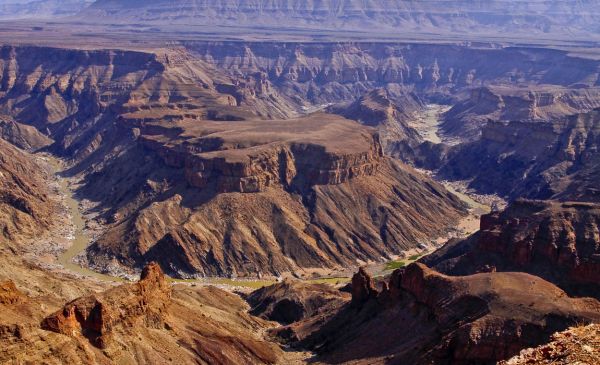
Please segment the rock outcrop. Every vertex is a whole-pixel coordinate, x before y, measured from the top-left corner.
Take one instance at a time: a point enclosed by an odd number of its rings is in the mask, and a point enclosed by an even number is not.
[[[101,348],[109,347],[111,340],[112,332],[122,328],[131,328],[141,323],[145,326],[155,328],[163,328],[167,308],[171,301],[171,285],[167,280],[157,263],[152,263],[144,268],[139,282],[134,284],[121,286],[110,290],[100,295],[93,295],[77,299],[69,303],[60,311],[44,319],[41,325],[43,329],[71,336],[84,336],[94,345]]]
[[[5,281],[0,281],[0,304],[7,305],[12,305],[17,304],[23,301],[25,297],[15,286],[14,282],[9,280]]]
[[[305,318],[314,316],[340,306],[347,302],[349,298],[348,294],[334,288],[327,284],[313,284],[292,280],[286,280],[283,282],[259,289],[250,294],[246,299],[252,307],[249,313],[270,320],[276,321],[284,325],[299,321]]]
[[[335,314],[306,319],[275,331],[287,339],[296,339],[294,344],[316,350],[321,362],[350,362],[360,364],[416,363],[491,364],[515,355],[522,349],[547,342],[552,334],[580,322],[585,323],[600,320],[600,302],[594,299],[572,299],[556,286],[537,277],[522,273],[487,273],[458,277],[446,276],[417,263],[394,272],[383,290],[358,306],[349,304],[335,310]],[[358,290],[361,294],[352,300],[362,299],[362,291]]]
[[[373,280],[362,266],[357,273],[352,277],[351,285],[352,293],[352,305],[359,306],[368,301],[372,299],[376,298],[378,293],[375,287]]]
[[[185,277],[202,275],[235,276],[276,275],[304,268],[336,267],[356,265],[356,260],[377,260],[441,235],[464,212],[463,204],[440,185],[409,168],[384,156],[373,130],[337,116],[326,114],[315,114],[308,117],[284,121],[203,122],[190,120],[173,123],[149,123],[140,128],[139,149],[122,156],[97,174],[90,175],[86,189],[97,191],[108,184],[115,187],[113,195],[104,204],[112,207],[108,219],[114,219],[110,228],[88,251],[88,260],[102,270],[116,262],[129,267],[138,267],[148,261],[159,261],[163,267],[172,269],[171,274]]]
[[[473,236],[461,241],[450,243],[438,252],[422,259],[423,262],[442,272],[453,275],[462,275],[488,271],[519,271],[534,274],[556,284],[571,295],[600,297],[600,239],[598,235],[600,224],[600,205],[591,203],[554,202],[518,200],[502,212],[492,213],[481,218],[481,230]]]
[[[600,164],[600,156],[598,152],[600,124],[600,113],[597,109],[590,112],[548,121],[519,121],[489,122],[483,130],[480,140],[462,145],[443,152],[447,155],[441,160],[440,176],[450,179],[469,180],[471,188],[483,193],[496,194],[513,199],[521,197],[536,199],[552,199],[586,201],[600,201],[600,195],[597,184]]]
[[[74,293],[89,292],[94,286],[93,282],[40,270],[46,277],[37,277],[35,267],[27,271],[24,291],[37,292],[36,286],[41,285],[48,293],[42,295],[18,294],[13,284],[0,283],[0,363],[99,364],[163,364],[167,363],[190,364],[195,363],[227,365],[232,364],[265,364],[288,363],[287,356],[294,353],[285,353],[276,345],[264,339],[260,334],[273,324],[249,315],[247,304],[238,296],[211,286],[193,287],[186,284],[173,284],[166,279],[157,265],[150,265],[143,272],[140,282],[126,284],[83,296],[66,304],[61,299]],[[13,266],[13,274],[22,282],[22,268]],[[61,307],[54,315],[48,313]]]
[[[548,343],[535,348],[525,349],[517,356],[505,361],[499,362],[499,365],[544,365],[555,364],[559,365],[576,364],[588,365],[595,364],[600,362],[600,325],[595,324],[593,325],[573,327],[563,332],[557,333],[552,336],[552,341]]]
[[[499,86],[475,88],[470,91],[470,97],[456,104],[445,114],[442,129],[445,134],[466,141],[477,140],[488,121],[528,121],[532,120],[545,121],[550,121],[562,119],[574,114],[588,112],[600,106],[600,88],[571,88],[552,85],[537,86],[521,88],[517,87]]]

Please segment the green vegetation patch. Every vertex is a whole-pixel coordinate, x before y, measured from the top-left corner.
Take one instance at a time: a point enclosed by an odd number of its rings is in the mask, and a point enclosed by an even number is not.
[[[387,262],[385,266],[385,270],[395,270],[403,267],[407,265],[406,264],[405,261],[401,260],[397,261],[393,261]]]

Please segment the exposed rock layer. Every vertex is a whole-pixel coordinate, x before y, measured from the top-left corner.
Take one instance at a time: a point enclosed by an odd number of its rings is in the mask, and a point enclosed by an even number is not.
[[[288,280],[281,283],[265,287],[255,291],[246,299],[252,307],[250,313],[257,316],[284,324],[289,324],[327,311],[340,306],[348,300],[350,295],[332,287],[327,284],[311,284],[298,281]]]
[[[90,176],[88,188],[109,184],[121,188],[120,182],[112,183],[116,176],[129,176],[117,179],[128,182],[105,204],[112,204],[115,223],[88,251],[88,259],[100,268],[110,267],[113,258],[128,266],[138,266],[147,261],[157,260],[164,266],[172,269],[174,275],[233,275],[278,274],[304,268],[354,266],[357,260],[380,259],[399,252],[440,234],[463,213],[462,204],[438,184],[407,167],[384,157],[372,130],[333,115],[317,114],[306,118],[284,121],[242,122],[193,122],[148,124],[141,127],[139,141],[145,150],[127,154],[99,173]],[[140,163],[151,169],[141,175],[130,167],[139,154],[147,156]],[[421,208],[428,201],[428,210]],[[140,180],[139,186],[130,182]]]
[[[537,275],[556,284],[572,295],[591,296],[600,298],[600,239],[598,235],[600,224],[600,205],[588,203],[552,202],[518,200],[511,205],[504,211],[486,215],[481,218],[481,231],[463,241],[450,243],[441,250],[423,259],[425,263],[447,274],[460,275],[489,271],[521,271]]]
[[[4,283],[0,292],[0,350],[0,362],[9,364],[13,362],[61,364],[94,364],[135,363],[156,364],[172,363],[185,364],[238,364],[242,363],[263,364],[287,363],[284,352],[276,345],[265,341],[259,334],[271,324],[247,314],[248,306],[237,296],[214,287],[194,288],[178,285],[172,286],[156,265],[145,268],[139,283],[121,285],[102,292],[84,296],[68,303],[55,314],[48,313],[60,307],[54,295],[65,295],[60,292],[38,296],[18,294],[19,300],[5,300]],[[61,289],[67,286],[92,287],[91,283],[62,276],[62,282],[55,282],[54,289]],[[46,284],[38,278],[28,283]],[[10,293],[15,293],[13,286],[9,284]],[[48,277],[55,275],[46,271]]]
[[[334,314],[315,316],[275,331],[279,335],[300,345],[315,349],[323,362],[370,364],[432,363],[437,364],[491,364],[514,355],[522,349],[546,342],[552,333],[564,329],[577,322],[597,321],[600,317],[600,302],[594,299],[571,299],[557,287],[537,277],[521,273],[489,273],[458,277],[451,277],[440,274],[421,264],[412,264],[406,268],[395,271],[382,291],[371,291],[367,297],[360,296],[361,305],[356,305],[358,298],[353,298],[353,304],[335,310]]]

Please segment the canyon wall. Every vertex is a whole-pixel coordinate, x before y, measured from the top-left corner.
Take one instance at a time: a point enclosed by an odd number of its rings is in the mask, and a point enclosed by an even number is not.
[[[365,2],[356,0],[342,1],[282,1],[228,1],[186,0],[168,1],[164,0],[134,1],[98,0],[79,17],[92,22],[147,22],[164,25],[183,24],[201,24],[219,26],[244,26],[252,28],[272,27],[276,29],[297,30],[335,30],[391,33],[400,30],[406,33],[457,34],[528,35],[534,34],[559,37],[561,32],[568,33],[573,37],[580,39],[598,32],[597,22],[599,14],[595,11],[599,4],[596,0],[577,2],[540,0],[530,1],[516,1],[498,0],[482,2],[465,0],[461,1],[444,0],[421,2],[398,0],[376,0]]]
[[[572,295],[599,297],[598,274],[600,266],[600,257],[598,229],[600,223],[599,206],[593,203],[557,202],[518,200],[513,203],[504,211],[486,215],[481,218],[481,231],[468,239],[450,244],[431,256],[424,258],[423,262],[443,272],[455,275],[461,275],[489,271],[522,271],[537,275],[556,284]]]

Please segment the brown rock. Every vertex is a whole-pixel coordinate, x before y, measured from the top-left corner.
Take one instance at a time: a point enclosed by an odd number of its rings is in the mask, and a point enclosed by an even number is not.
[[[600,225],[600,205],[593,203],[586,203],[516,200],[505,211],[492,213],[481,218],[481,231],[466,240],[450,243],[439,252],[421,260],[426,263],[445,273],[453,275],[462,275],[493,270],[498,271],[520,271],[534,274],[554,283],[572,295],[600,297],[600,237],[598,233]]]
[[[364,267],[361,267],[357,273],[352,277],[352,305],[359,306],[368,300],[376,298],[378,294],[378,292],[375,287],[375,285],[370,275],[366,271]]]
[[[16,288],[15,284],[10,280],[5,281],[0,281],[0,304],[8,305],[12,305],[20,303],[25,300],[25,296]]]
[[[326,284],[310,284],[299,281],[287,280],[286,281],[256,290],[248,296],[247,300],[251,306],[250,314],[278,322],[285,325],[301,320],[305,318],[314,316],[327,311],[331,308],[338,307],[348,301],[349,295]]]
[[[71,336],[83,336],[89,339],[92,344],[104,349],[110,345],[111,333],[118,327],[130,327],[141,319],[145,326],[156,328],[162,325],[166,308],[170,305],[171,287],[157,264],[152,263],[144,268],[140,281],[134,284],[124,285],[107,291],[99,295],[94,295],[77,299],[65,305],[63,309],[44,319],[41,325],[43,329]]]
[[[457,277],[443,275],[417,262],[394,272],[389,282],[389,291],[357,312],[352,304],[333,309],[331,313],[309,318],[282,329],[278,334],[287,339],[293,339],[295,343],[317,351],[320,361],[351,362],[361,364],[387,363],[391,360],[397,364],[414,363],[490,364],[514,355],[524,348],[545,342],[551,334],[578,322],[596,321],[600,319],[600,302],[594,299],[572,299],[556,286],[539,278],[524,273],[487,273]],[[355,275],[362,288],[367,281],[364,273]],[[289,336],[290,330],[295,335]]]

